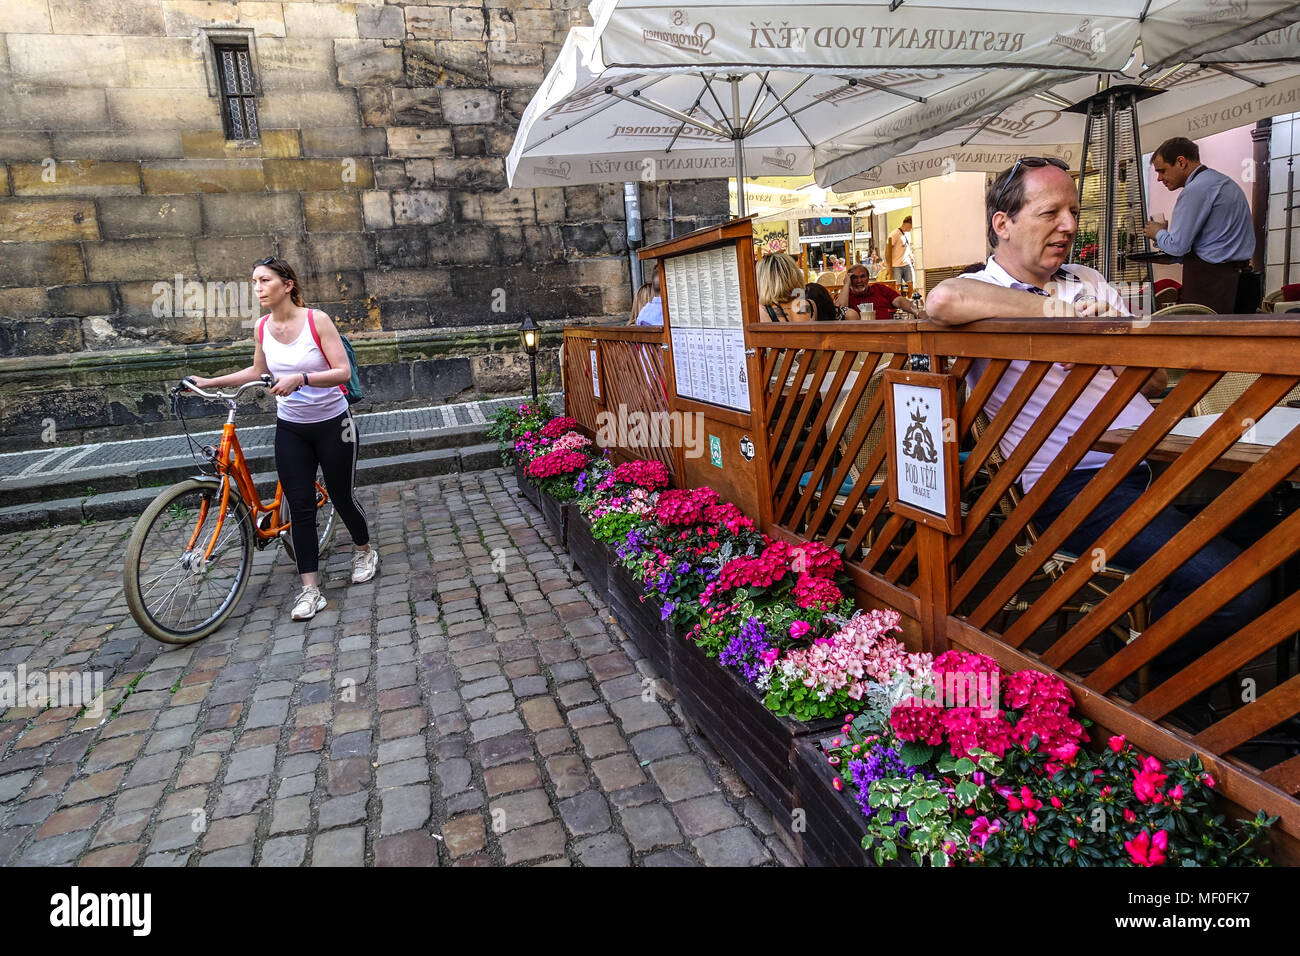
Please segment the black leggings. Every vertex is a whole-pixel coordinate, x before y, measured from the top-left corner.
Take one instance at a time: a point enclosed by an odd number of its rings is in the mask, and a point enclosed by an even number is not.
[[[334,418],[316,423],[298,423],[277,419],[275,438],[275,454],[278,476],[289,505],[292,523],[291,531],[298,571],[301,575],[318,571],[319,557],[316,517],[315,480],[318,466],[323,474],[324,483],[338,515],[343,521],[356,545],[366,545],[369,541],[367,520],[354,496],[354,484],[359,438],[350,410]]]

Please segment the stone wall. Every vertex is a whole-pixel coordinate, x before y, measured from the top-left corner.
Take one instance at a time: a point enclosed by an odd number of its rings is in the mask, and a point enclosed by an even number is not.
[[[525,311],[547,324],[623,317],[630,303],[621,185],[510,190],[503,169],[519,119],[571,25],[589,21],[584,0],[490,0],[478,7],[438,0],[407,4],[175,0],[7,0],[0,5],[0,436],[26,444],[42,431],[40,419],[83,407],[86,428],[149,423],[162,380],[136,395],[120,373],[126,355],[157,353],[157,364],[172,371],[178,358],[238,368],[248,351],[221,348],[248,339],[257,304],[247,283],[253,261],[275,253],[295,264],[310,302],[335,317],[356,343],[376,339],[361,363],[386,364],[386,341],[455,342],[469,367],[509,347],[498,332],[517,326]],[[206,30],[247,30],[260,84],[261,141],[251,145],[226,141]],[[649,241],[715,221],[726,213],[725,181],[642,186],[646,234]],[[492,374],[452,377],[464,387],[429,399],[521,389],[513,360]],[[67,366],[59,382],[34,374],[33,355],[41,368]],[[107,381],[120,390],[112,399],[96,391]],[[665,222],[670,191],[677,221]]]

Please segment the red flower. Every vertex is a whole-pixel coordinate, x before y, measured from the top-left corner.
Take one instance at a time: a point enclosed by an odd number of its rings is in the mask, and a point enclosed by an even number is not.
[[[941,709],[929,706],[918,698],[909,698],[893,708],[889,719],[891,728],[899,739],[905,741],[918,741],[933,745],[941,744],[943,737],[943,731],[940,721]]]
[[[794,587],[794,596],[799,607],[804,609],[827,610],[843,601],[843,594],[833,582],[824,577],[814,577],[803,573]]]
[[[819,542],[809,542],[791,549],[792,562],[794,570],[816,577],[829,578],[842,568],[842,559],[836,550]]]
[[[568,450],[559,450],[538,457],[532,460],[527,467],[526,473],[529,477],[548,478],[581,470],[588,464],[588,457],[580,452]]]
[[[1153,835],[1144,830],[1133,840],[1125,841],[1124,846],[1132,862],[1140,866],[1149,867],[1161,865],[1167,861],[1166,852],[1168,844],[1168,835],[1166,831],[1160,830]]]
[[[1123,814],[1125,821],[1130,824],[1136,822],[1137,818],[1135,812],[1128,808],[1124,808]]]
[[[1108,745],[1113,752],[1118,753],[1123,749],[1126,743],[1126,737],[1123,735],[1116,735],[1109,738]]]
[[[611,471],[605,480],[609,483],[622,483],[631,484],[651,491],[666,487],[669,483],[669,472],[662,462],[654,460],[634,460],[620,464]]]
[[[541,434],[548,438],[557,438],[570,431],[579,430],[580,424],[575,418],[560,416],[550,420],[541,430]]]

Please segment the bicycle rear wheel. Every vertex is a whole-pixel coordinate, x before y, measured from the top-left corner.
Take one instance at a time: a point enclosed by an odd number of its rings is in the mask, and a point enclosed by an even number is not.
[[[333,501],[329,498],[321,481],[317,480],[316,484],[318,551],[319,557],[323,561],[329,550],[337,523],[337,516]],[[296,562],[296,556],[290,529],[280,534],[285,553],[291,562]],[[291,516],[287,499],[282,492],[279,516],[280,523],[291,524]]]
[[[207,636],[219,628],[235,609],[251,577],[255,539],[248,509],[232,485],[220,533],[210,557],[204,559],[221,511],[221,483],[189,479],[164,490],[146,509],[134,527],[127,549],[123,585],[129,610],[142,631],[165,644],[187,644]]]

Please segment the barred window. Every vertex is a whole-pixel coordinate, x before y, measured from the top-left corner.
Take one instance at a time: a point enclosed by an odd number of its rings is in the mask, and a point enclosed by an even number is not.
[[[260,136],[256,105],[257,84],[247,44],[214,44],[224,126],[227,139],[240,141],[257,140]]]

